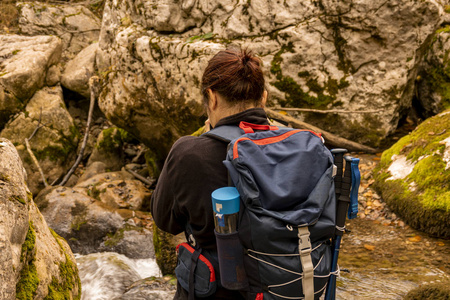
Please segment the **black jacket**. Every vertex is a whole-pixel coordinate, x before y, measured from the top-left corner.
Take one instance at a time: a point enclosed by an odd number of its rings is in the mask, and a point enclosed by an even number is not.
[[[191,225],[194,237],[202,249],[216,251],[216,245],[214,231],[214,223],[211,199],[211,194],[215,189],[226,186],[228,181],[227,171],[222,162],[225,158],[226,154],[227,143],[205,136],[196,137],[186,136],[179,139],[173,146],[167,158],[152,197],[151,210],[156,225],[161,229],[172,234],[177,234],[183,232],[187,223]],[[228,125],[238,125],[242,121],[258,124],[268,124],[266,113],[262,108],[253,108],[231,116],[221,119],[215,126]]]

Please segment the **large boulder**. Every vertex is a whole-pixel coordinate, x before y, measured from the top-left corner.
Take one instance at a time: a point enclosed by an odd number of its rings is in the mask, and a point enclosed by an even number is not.
[[[84,181],[80,181],[74,186],[74,190],[94,198],[114,208],[125,208],[133,210],[144,210],[150,207],[150,202],[151,192],[144,185],[141,181],[135,179],[132,175],[125,171],[118,172],[109,172],[98,174]]]
[[[57,72],[57,68],[53,67],[58,64],[61,56],[62,48],[61,40],[57,37],[51,36],[40,36],[30,37],[15,35],[0,35],[0,131],[13,113],[21,111],[35,92],[47,84],[46,80],[49,73]],[[50,85],[54,84],[53,79],[52,81]]]
[[[378,169],[374,174],[376,187],[391,209],[404,219],[412,227],[426,232],[434,236],[450,238],[450,109],[440,114],[428,119],[421,124],[410,134],[402,138],[394,145],[383,153]]]
[[[83,5],[63,4],[52,4],[36,2],[25,2],[19,4],[19,26],[21,34],[33,36],[38,35],[54,35],[62,39],[64,52],[63,58],[71,59],[78,53],[85,48],[91,43],[98,40],[101,22],[99,18],[87,8]]]
[[[44,186],[43,180],[26,147],[25,138],[30,139],[29,144],[48,182],[52,183],[66,173],[75,158],[79,137],[79,132],[66,108],[63,97],[63,93],[60,86],[46,87],[36,92],[27,105],[24,112],[19,113],[6,124],[5,128],[0,132],[0,136],[11,140],[17,148],[22,158],[29,177],[28,185],[33,194],[37,194]]]
[[[26,184],[26,175],[19,156],[12,143],[0,137],[0,220],[0,243],[1,247],[0,256],[0,298],[5,300],[20,299],[81,299],[81,286],[77,268],[73,254],[65,240],[49,229],[43,217],[34,203]]]
[[[446,25],[445,27],[438,30],[436,35],[433,39],[428,52],[421,67],[417,80],[417,100],[420,104],[420,109],[419,113],[421,118],[427,118],[436,114],[446,108],[450,108],[450,59],[449,55],[450,51],[450,25]],[[450,19],[450,12],[447,17]]]
[[[99,106],[112,122],[132,133],[156,152],[157,156],[166,154],[172,142],[181,135],[193,132],[200,126],[202,110],[200,91],[201,74],[207,62],[217,51],[233,45],[253,50],[263,58],[271,100],[269,104],[295,108],[329,109],[351,111],[365,111],[365,113],[345,113],[321,114],[305,112],[295,116],[331,132],[376,147],[380,140],[396,128],[399,120],[411,106],[417,70],[434,33],[441,23],[444,13],[443,6],[433,1],[359,1],[285,2],[269,2],[261,0],[235,2],[165,1],[139,0],[128,8],[115,1],[108,1],[105,6],[96,64],[105,77],[105,86],[99,100]]]
[[[89,81],[90,77],[94,75],[95,69],[95,58],[98,45],[97,43],[94,43],[84,49],[72,60],[68,62],[64,71],[61,78],[61,84],[66,88],[73,91],[78,93],[86,98],[90,97]]]
[[[155,256],[152,243],[151,218],[149,214],[144,212],[113,208],[73,188],[55,186],[43,190],[35,200],[50,227],[67,240],[72,250],[77,253],[84,254],[99,252],[117,252],[131,258],[147,258]]]

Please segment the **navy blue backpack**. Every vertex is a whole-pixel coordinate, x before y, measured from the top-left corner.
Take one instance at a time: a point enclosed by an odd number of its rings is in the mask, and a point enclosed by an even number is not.
[[[333,155],[325,146],[321,135],[311,131],[265,125],[258,125],[241,122],[240,126],[220,126],[204,134],[229,143],[225,162],[232,184],[239,192],[241,199],[238,227],[239,239],[244,249],[244,264],[249,286],[244,291],[249,299],[263,300],[280,299],[319,299],[325,290],[330,279],[337,272],[333,268],[333,245],[336,235],[336,220],[337,202],[334,178],[337,173]]]

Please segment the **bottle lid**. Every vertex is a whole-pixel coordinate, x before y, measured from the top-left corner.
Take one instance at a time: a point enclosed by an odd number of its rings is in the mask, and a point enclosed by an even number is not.
[[[235,187],[224,187],[215,190],[211,195],[212,199],[213,209],[215,213],[224,214],[233,214],[239,212],[240,201],[240,197],[239,193]]]

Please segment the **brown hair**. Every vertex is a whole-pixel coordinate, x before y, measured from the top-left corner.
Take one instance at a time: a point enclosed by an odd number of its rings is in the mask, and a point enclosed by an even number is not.
[[[208,95],[207,90],[210,89],[219,93],[225,100],[231,104],[245,104],[252,101],[255,106],[260,104],[265,88],[265,81],[262,70],[262,61],[257,57],[253,55],[251,51],[234,49],[228,49],[219,52],[209,61],[202,77],[201,91],[203,95],[204,104],[208,106]]]

